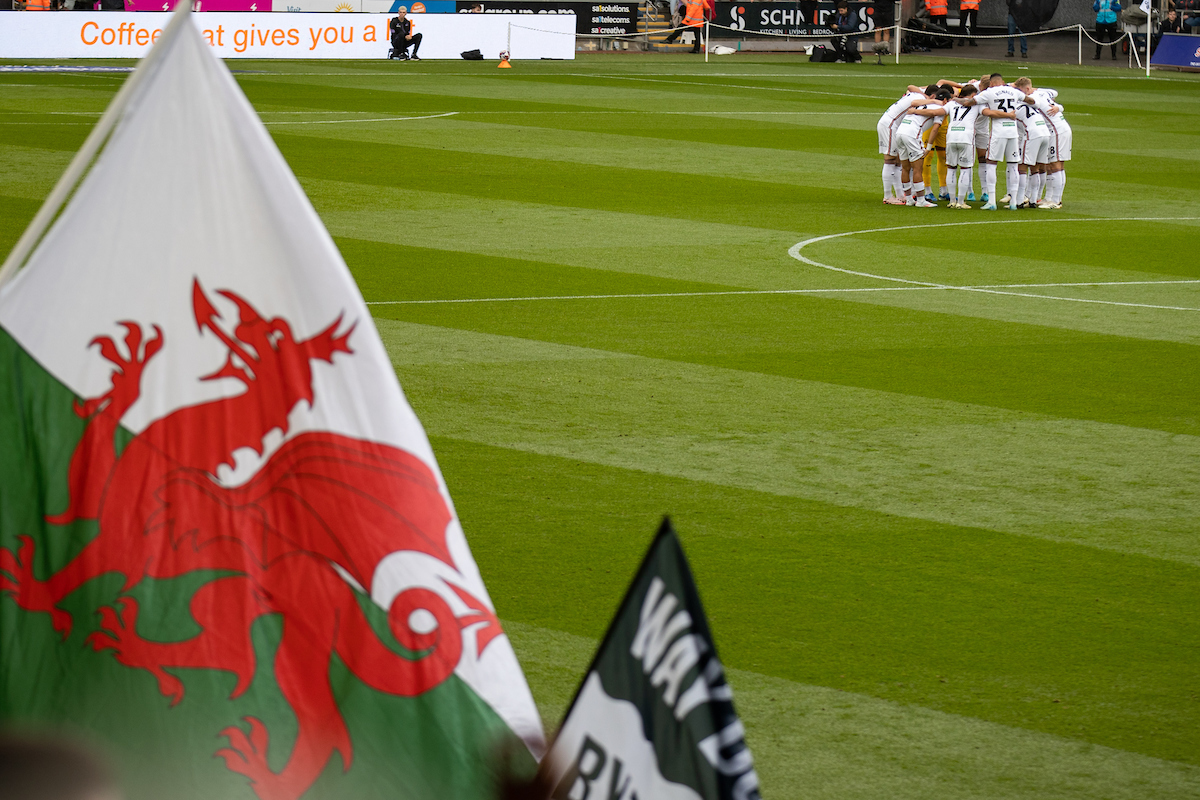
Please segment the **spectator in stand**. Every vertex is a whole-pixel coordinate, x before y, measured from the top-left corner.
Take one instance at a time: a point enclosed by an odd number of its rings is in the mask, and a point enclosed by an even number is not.
[[[831,38],[832,48],[837,55],[839,60],[848,63],[857,63],[862,61],[858,47],[857,36],[859,32],[859,19],[856,13],[850,10],[847,0],[839,0],[836,4],[836,12],[832,25],[833,29],[839,34]]]
[[[1014,57],[1014,35],[1018,33],[1026,33],[1022,23],[1027,16],[1027,5],[1030,0],[1008,0],[1008,13],[1007,20],[1008,36],[1006,57]],[[1028,58],[1027,45],[1027,38],[1022,34],[1020,40],[1021,58]]]
[[[885,54],[890,54],[890,38],[891,28],[894,24],[893,0],[875,0],[873,17],[875,26],[874,35],[875,51]]]
[[[1184,33],[1193,34],[1200,33],[1200,4],[1200,0],[1178,0],[1178,7],[1182,10],[1181,19],[1182,29]]]
[[[947,0],[924,0],[925,8],[929,16],[931,22],[944,28],[947,26],[948,4]]]
[[[1095,31],[1097,42],[1093,61],[1101,58],[1102,43],[1111,43],[1111,52],[1113,61],[1117,58],[1115,41],[1117,40],[1118,22],[1118,14],[1123,8],[1118,0],[1094,0],[1092,11],[1096,12]]]
[[[960,0],[960,13],[959,20],[960,36],[967,37],[973,36],[977,23],[979,7],[979,0]],[[957,45],[962,46],[968,43],[973,47],[979,46],[977,42],[972,39],[959,38]]]
[[[1158,29],[1153,38],[1152,53],[1156,50],[1158,45],[1164,34],[1171,33],[1177,34],[1183,32],[1182,21],[1177,12],[1174,8],[1170,8],[1167,12],[1166,16],[1159,25]]]

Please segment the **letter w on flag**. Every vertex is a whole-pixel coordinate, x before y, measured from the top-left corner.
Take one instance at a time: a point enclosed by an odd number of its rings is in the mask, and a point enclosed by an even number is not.
[[[759,782],[745,738],[688,563],[669,520],[664,520],[607,632],[543,764],[558,800],[760,800]]]

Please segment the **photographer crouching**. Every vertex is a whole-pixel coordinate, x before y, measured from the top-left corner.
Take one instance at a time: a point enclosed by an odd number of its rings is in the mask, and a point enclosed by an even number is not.
[[[859,53],[858,38],[860,21],[857,14],[849,9],[848,0],[838,0],[836,7],[836,13],[831,26],[835,30],[835,35],[831,41],[832,48],[839,60],[848,63],[859,63],[862,59]]]

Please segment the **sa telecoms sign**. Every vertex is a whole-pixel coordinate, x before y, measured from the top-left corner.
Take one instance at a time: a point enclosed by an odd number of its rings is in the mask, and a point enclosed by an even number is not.
[[[191,20],[220,58],[354,59],[385,59],[389,47],[388,14],[288,13],[257,14],[213,12],[192,15]],[[66,14],[8,14],[0,28],[0,58],[139,58],[145,55],[168,22],[169,12],[81,12]],[[475,15],[429,14],[412,16],[415,28],[424,34],[421,50],[422,58],[460,58],[460,51],[477,48],[490,55],[511,48],[513,59],[574,59],[575,17],[538,17],[536,26],[529,25],[529,18],[512,15]]]

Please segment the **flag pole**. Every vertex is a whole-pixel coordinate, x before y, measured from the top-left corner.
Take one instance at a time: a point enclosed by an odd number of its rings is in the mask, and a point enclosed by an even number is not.
[[[1142,0],[1140,7],[1147,17],[1147,26],[1145,43],[1146,51],[1146,77],[1150,78],[1151,40],[1151,35],[1153,3],[1152,0]]]
[[[159,40],[138,64],[130,77],[126,80],[60,178],[0,268],[0,289],[14,277],[79,182],[125,109],[135,89],[158,60],[173,32],[191,12],[191,0],[180,0],[172,17]]]
[[[897,66],[900,64],[901,38],[901,21],[902,7],[901,0],[895,0],[894,5],[894,30],[893,43],[895,47],[895,62]]]

